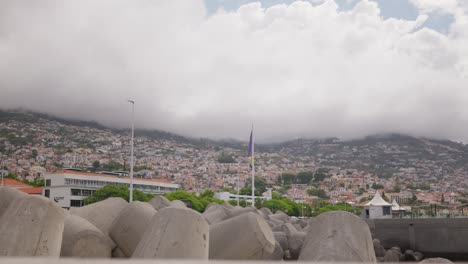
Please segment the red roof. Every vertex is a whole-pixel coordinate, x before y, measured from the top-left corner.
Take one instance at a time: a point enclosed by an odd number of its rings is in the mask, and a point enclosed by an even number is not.
[[[25,193],[30,194],[35,194],[42,195],[43,188],[41,187],[30,187],[26,188],[21,188],[17,189]]]
[[[4,186],[8,186],[13,187],[13,188],[30,187],[30,186],[22,182],[18,181],[14,179],[6,178],[3,179],[3,184]],[[0,182],[1,184],[1,180]]]
[[[51,174],[71,174],[87,176],[98,176],[102,177],[119,178],[130,178],[128,177],[120,177],[112,175],[107,174],[103,174],[95,173],[85,172],[70,170],[58,170]],[[164,179],[159,179],[161,178],[155,179],[135,178],[133,179],[137,180],[153,182],[170,183],[168,180]]]

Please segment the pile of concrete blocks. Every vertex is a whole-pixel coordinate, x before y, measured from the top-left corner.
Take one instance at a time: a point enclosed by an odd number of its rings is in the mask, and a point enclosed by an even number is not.
[[[252,206],[244,208],[227,204],[210,203],[203,214],[189,208],[181,201],[170,201],[160,195],[147,202],[128,202],[120,198],[112,198],[82,207],[67,210],[60,208],[53,202],[43,197],[26,195],[15,189],[0,186],[0,256],[39,256],[77,258],[189,259],[198,260],[283,260],[376,262],[376,251],[382,259],[386,256],[385,251],[380,250],[378,241],[372,241],[369,229],[363,221],[350,213],[342,212],[326,213],[309,220],[294,218],[280,211],[273,213],[267,208],[258,209]],[[406,252],[408,256],[417,256]]]
[[[27,256],[29,257],[38,256],[59,257],[60,255],[65,218],[66,212],[44,197],[24,194],[17,190],[9,187],[2,186],[0,189],[0,256],[7,256],[11,257],[22,256]]]

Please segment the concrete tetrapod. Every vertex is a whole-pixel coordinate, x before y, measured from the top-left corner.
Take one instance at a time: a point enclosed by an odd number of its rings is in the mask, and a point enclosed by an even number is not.
[[[253,213],[260,215],[259,210],[258,211],[255,207],[249,206],[248,206],[244,208],[241,207],[239,208],[236,207],[227,211],[228,215],[228,218],[230,218],[238,216],[242,214],[245,214],[250,212]]]
[[[61,250],[61,257],[97,258],[110,258],[113,244],[106,235],[105,235],[96,227],[83,218],[75,215],[66,215]]]
[[[282,260],[283,258],[284,253],[283,249],[278,242],[276,242],[274,251],[270,256],[265,259],[268,260]]]
[[[292,260],[297,260],[301,252],[306,234],[307,233],[303,232],[296,231],[287,235],[288,241],[288,247],[290,254]]]
[[[171,205],[171,201],[170,201],[166,198],[163,196],[155,196],[155,197],[151,199],[148,203],[152,205],[155,210],[159,210],[163,208],[167,207]]]
[[[202,214],[205,219],[210,225],[213,224],[220,222],[228,218],[228,208],[227,210],[224,206],[217,204],[213,204]]]
[[[156,213],[156,211],[149,203],[136,201],[127,205],[121,212],[114,222],[109,233],[109,235],[126,257],[131,257],[135,249],[142,237],[151,220]]]
[[[164,259],[168,258],[177,259],[208,259],[209,239],[209,226],[200,213],[188,208],[172,207],[168,207],[162,209],[156,213],[135,250],[131,258],[157,258]]]
[[[275,239],[271,229],[262,216],[252,212],[248,212],[210,226],[210,259],[241,260],[263,260],[269,258],[275,249]]]
[[[8,208],[0,218],[0,256],[47,256],[56,257],[60,256],[65,214],[63,210],[47,199],[40,196],[26,195],[13,200]]]
[[[290,217],[288,215],[281,211],[278,211],[274,214],[269,215],[270,220],[277,222],[279,222],[284,223],[289,221],[290,219]]]
[[[72,207],[69,212],[73,215],[77,215],[87,220],[94,225],[106,235],[108,235],[113,223],[120,213],[128,204],[124,199],[112,197],[105,200],[81,207]]]
[[[299,258],[302,261],[328,261],[337,262],[342,261],[375,263],[376,259],[370,231],[368,225],[357,216],[347,212],[337,211],[339,212],[329,212],[321,214],[317,217],[310,219],[308,231]]]
[[[187,207],[185,203],[183,201],[177,200],[172,200],[170,206],[173,207],[180,207],[185,208]]]
[[[1,186],[0,189],[0,218],[2,215],[7,209],[11,203],[13,201],[20,198],[21,197],[26,195],[26,194],[14,188],[12,188],[8,186]]]

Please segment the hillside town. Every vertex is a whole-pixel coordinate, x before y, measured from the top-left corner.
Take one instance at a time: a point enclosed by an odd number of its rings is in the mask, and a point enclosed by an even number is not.
[[[452,165],[464,160],[465,154],[462,149],[464,145],[452,142],[447,143],[422,139],[427,151],[438,157],[437,161],[424,157],[398,141],[376,141],[363,146],[334,139],[322,141],[294,142],[259,146],[255,154],[256,176],[265,185],[294,201],[311,204],[319,200],[335,203],[345,202],[354,205],[364,205],[379,191],[390,203],[394,200],[403,205],[430,204],[458,206],[467,203],[468,187],[468,170],[462,166]],[[65,168],[79,168],[90,172],[103,171],[129,171],[130,143],[129,131],[118,131],[99,126],[74,124],[26,113],[11,114],[3,111],[0,127],[0,173],[4,175],[11,173],[30,181],[43,178],[45,174]],[[178,137],[155,137],[137,134],[135,141],[135,177],[161,179],[177,184],[184,190],[197,193],[205,190],[237,192],[237,188],[246,188],[250,178],[246,143],[224,144],[211,141],[203,144],[195,140],[182,140]],[[383,164],[365,164],[379,157],[376,150],[402,158],[385,161],[384,165],[393,169],[392,173],[370,170]],[[407,157],[413,157],[402,164]],[[444,164],[438,164],[446,159]]]

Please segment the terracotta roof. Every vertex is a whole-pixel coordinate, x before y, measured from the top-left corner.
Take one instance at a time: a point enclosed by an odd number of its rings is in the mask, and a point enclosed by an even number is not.
[[[6,178],[3,179],[3,184],[6,186],[15,187],[13,188],[26,187],[30,187],[30,186],[22,182],[18,181],[14,179]],[[1,184],[1,180],[0,182]]]
[[[41,187],[30,187],[26,188],[21,188],[17,189],[25,193],[30,194],[35,194],[42,195],[43,188]]]
[[[70,174],[86,176],[96,176],[114,178],[118,178],[122,179],[123,178],[128,178],[126,179],[130,178],[126,176],[121,176],[121,177],[113,175],[105,174],[93,173],[89,172],[85,172],[70,170],[58,170],[50,174]],[[164,179],[150,179],[140,178],[134,177],[134,180],[144,181],[153,182],[170,183],[168,180]]]

